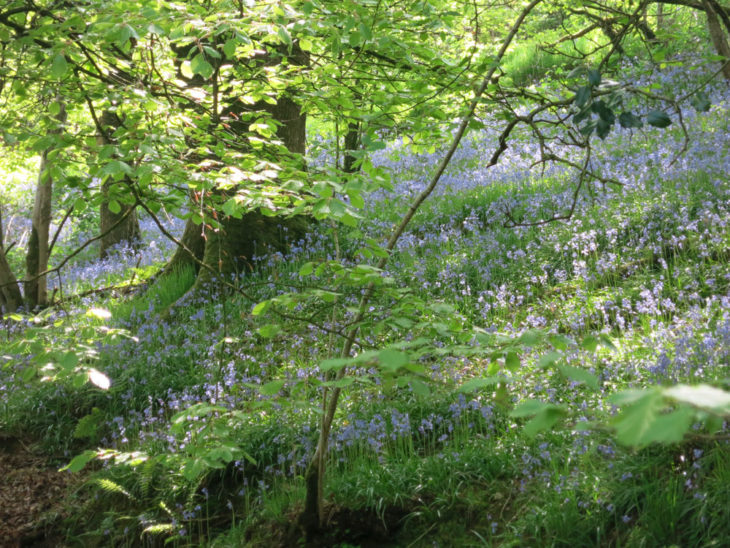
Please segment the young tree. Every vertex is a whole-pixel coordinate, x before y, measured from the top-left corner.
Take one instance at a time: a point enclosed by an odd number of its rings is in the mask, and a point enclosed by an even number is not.
[[[50,254],[50,228],[52,217],[53,178],[51,174],[50,164],[54,161],[48,158],[57,150],[53,147],[42,151],[32,217],[32,227],[26,255],[26,279],[24,283],[24,293],[26,308],[30,310],[48,306],[47,276],[43,274],[48,269]],[[55,101],[58,111],[55,117],[56,127],[49,130],[50,135],[59,136],[62,132],[67,116],[66,109],[63,101]]]

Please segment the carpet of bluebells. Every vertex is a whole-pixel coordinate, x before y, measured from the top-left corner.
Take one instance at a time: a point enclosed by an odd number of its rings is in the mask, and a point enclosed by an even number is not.
[[[724,83],[711,86],[711,111],[684,113],[689,135],[687,150],[676,122],[668,129],[614,130],[605,141],[596,141],[591,169],[621,183],[585,189],[571,219],[537,226],[505,227],[508,212],[518,212],[525,224],[568,211],[575,186],[569,170],[558,166],[531,167],[540,150],[527,134],[518,134],[496,167],[483,168],[496,145],[500,125],[489,120],[463,143],[440,186],[399,243],[386,274],[426,299],[453,304],[462,322],[509,334],[536,327],[578,339],[590,333],[605,333],[615,341],[616,350],[591,352],[576,345],[567,349],[567,362],[589,369],[602,381],[596,392],[542,370],[518,371],[511,399],[538,398],[580,409],[580,421],[590,421],[612,412],[604,397],[619,388],[726,378],[730,354],[730,115],[730,91]],[[5,401],[6,413],[23,411],[34,428],[67,428],[66,455],[79,451],[71,436],[78,420],[96,408],[102,410],[92,445],[123,451],[141,450],[152,454],[185,455],[197,444],[210,443],[204,414],[184,432],[175,431],[170,417],[194,404],[204,402],[232,409],[249,409],[252,401],[266,399],[255,387],[275,378],[288,378],[287,386],[322,377],[317,364],[330,356],[327,331],[315,326],[288,325],[286,338],[261,339],[249,314],[251,302],[202,293],[176,300],[170,313],[162,314],[154,297],[112,319],[136,338],[101,347],[98,366],[113,382],[106,394],[57,385],[38,388],[21,380],[21,364],[0,370],[0,400]],[[410,494],[432,467],[459,470],[473,479],[484,471],[484,454],[507,476],[514,492],[480,518],[484,535],[533,534],[542,526],[538,508],[526,513],[503,511],[509,501],[553,498],[566,515],[648,529],[637,504],[615,486],[633,486],[638,480],[629,454],[615,445],[610,436],[577,429],[526,440],[489,393],[459,394],[437,391],[425,400],[406,395],[395,397],[367,388],[343,392],[342,415],[331,436],[337,501],[376,500],[397,484]],[[224,495],[229,511],[263,500],[285,480],[300,477],[316,442],[316,413],[277,404],[268,411],[241,417],[234,431],[258,464],[238,459],[236,488]],[[423,188],[440,154],[412,154],[400,139],[374,155],[375,164],[392,172],[393,188],[378,191],[365,206],[368,227],[381,239],[399,214],[393,209]],[[66,293],[119,281],[133,269],[162,264],[174,249],[150,219],[142,218],[145,246],[120,249],[103,261],[89,259],[71,264],[56,281]],[[305,285],[313,279],[299,277],[298,264],[335,257],[332,234],[323,230],[292,244],[289,253],[258,257],[259,272],[237,282],[263,299],[282,291],[282,282]],[[709,507],[703,447],[688,448],[671,466],[680,480],[680,490],[694,501],[698,527],[713,520],[715,509]],[[199,523],[215,485],[205,484],[192,499],[174,499],[174,531],[183,538]],[[480,363],[449,357],[428,363],[434,380],[460,382],[479,372]],[[687,66],[643,77],[676,94]],[[22,242],[29,221],[15,214],[5,240]],[[393,462],[419,460],[411,480],[399,480]],[[108,306],[114,314],[116,303],[108,297],[91,295],[73,306]],[[612,489],[591,478],[597,473],[613,478]],[[168,229],[180,235],[183,223],[169,218]],[[152,513],[139,517],[141,526],[161,520]],[[83,237],[68,227],[63,235],[70,239]],[[72,417],[49,420],[66,408]],[[357,236],[343,246],[358,249]]]

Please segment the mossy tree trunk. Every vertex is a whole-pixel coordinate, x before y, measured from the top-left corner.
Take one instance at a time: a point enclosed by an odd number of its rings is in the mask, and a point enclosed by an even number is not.
[[[188,268],[192,268],[197,273],[200,267],[199,263],[203,260],[206,245],[205,236],[205,225],[201,223],[197,224],[189,217],[186,222],[183,234],[180,240],[182,247],[178,247],[173,256],[167,264],[163,272],[163,276]],[[192,195],[190,201],[192,207],[197,207],[193,196]]]
[[[357,159],[353,152],[356,152],[360,148],[361,134],[361,124],[357,122],[349,122],[347,133],[345,134],[344,143],[345,153],[344,151],[343,171],[346,173],[354,173],[360,168],[356,167]]]
[[[102,185],[103,198],[100,209],[100,229],[102,236],[100,242],[100,257],[105,258],[112,246],[125,242],[135,246],[139,241],[142,235],[134,206],[125,204],[114,198],[118,194],[116,185],[130,186],[131,182],[126,175],[121,181],[114,181],[109,177]],[[110,145],[115,143],[112,134],[119,128],[123,126],[117,114],[111,111],[104,111],[99,120],[100,127],[97,132],[97,140],[100,145]]]
[[[198,227],[188,220],[182,241],[205,266],[199,269],[193,288],[194,292],[217,282],[230,279],[232,274],[253,270],[255,257],[264,255],[272,251],[283,251],[288,240],[303,237],[308,227],[308,221],[302,216],[289,217],[267,216],[258,211],[251,211],[238,218],[217,213],[218,226],[214,227],[207,223]],[[278,124],[276,135],[291,155],[304,155],[306,148],[306,115],[296,101],[290,96],[291,90],[284,90],[273,105],[262,100],[252,105],[245,105],[236,97],[229,101],[222,101],[224,114],[237,116],[241,121],[229,121],[229,129],[242,137],[249,134],[248,124],[244,121],[248,113],[265,112]],[[302,66],[308,64],[308,55],[295,46],[292,51],[286,54],[273,49],[259,60],[262,64],[273,65],[281,63],[284,54],[291,65]],[[196,262],[185,249],[178,249],[166,271],[177,266]],[[281,151],[271,152],[265,149],[262,153],[262,158],[269,156],[281,161]],[[303,160],[298,168],[304,169]]]
[[[0,209],[0,308],[6,312],[15,312],[22,306],[23,302],[22,296],[19,285],[11,269],[6,257],[6,251],[4,247],[3,237],[2,212]]]

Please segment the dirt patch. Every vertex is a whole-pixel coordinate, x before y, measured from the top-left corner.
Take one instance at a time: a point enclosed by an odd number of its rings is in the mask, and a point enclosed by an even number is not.
[[[296,524],[299,512],[293,511],[288,515],[288,522],[275,522],[263,523],[254,531],[250,531],[247,540],[251,546],[288,547],[297,546],[307,548],[320,548],[346,546],[356,546],[362,548],[385,548],[399,545],[395,540],[396,535],[402,526],[404,517],[409,513],[401,508],[388,508],[380,514],[370,509],[354,509],[330,504],[325,511],[327,516],[324,528],[306,543],[303,532]]]
[[[62,517],[62,503],[69,486],[79,481],[79,476],[68,473],[59,473],[56,466],[51,466],[46,458],[33,453],[31,449],[19,439],[0,435],[0,546],[10,548],[30,546],[37,547],[55,547],[61,545],[53,531],[53,525]]]

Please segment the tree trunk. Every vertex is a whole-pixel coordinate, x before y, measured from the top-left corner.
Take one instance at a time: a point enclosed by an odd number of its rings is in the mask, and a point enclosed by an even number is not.
[[[184,247],[178,247],[175,253],[166,266],[162,274],[164,276],[191,266],[197,274],[199,270],[199,261],[203,261],[206,243],[204,235],[205,229],[203,224],[195,224],[191,219],[187,219],[184,232],[180,241]],[[192,251],[192,256],[188,251]]]
[[[723,75],[726,80],[730,81],[730,47],[729,45],[716,11],[710,1],[703,0],[702,4],[706,14],[709,31],[711,39],[716,50],[719,55],[725,58],[722,70]],[[716,4],[717,8],[721,9],[723,8]]]
[[[665,26],[664,4],[660,2],[657,4],[656,25],[657,31],[664,30]]]
[[[251,272],[255,267],[255,258],[267,255],[273,252],[285,250],[288,240],[301,238],[305,234],[309,223],[303,216],[295,216],[286,218],[270,217],[255,211],[246,214],[240,219],[232,217],[223,217],[218,228],[205,227],[205,247],[202,262],[209,268],[200,268],[192,291],[211,287],[234,273]]]
[[[114,212],[109,206],[113,203],[109,198],[113,185],[117,184],[109,177],[102,185],[103,200],[100,209],[100,230],[102,235],[100,250],[100,257],[105,259],[110,248],[115,245],[125,242],[135,246],[141,238],[141,233],[134,206],[116,203],[120,208]],[[101,127],[97,133],[97,141],[99,145],[106,145],[113,144],[112,133],[123,125],[116,113],[105,110],[99,120]],[[131,182],[126,175],[120,183],[129,186]],[[120,222],[130,209],[133,210]]]
[[[48,306],[47,281],[47,276],[38,276],[47,270],[49,261],[49,237],[51,218],[51,208],[53,181],[48,169],[48,156],[52,149],[45,150],[42,154],[32,217],[32,227],[26,257],[26,279],[24,283],[24,294],[27,310],[33,310],[39,307],[43,308]],[[59,136],[67,117],[64,103],[61,103],[61,111],[55,116],[59,126],[48,132]]]
[[[355,166],[357,159],[352,153],[354,151],[358,151],[360,144],[360,124],[356,122],[348,122],[348,130],[345,136],[344,143],[345,153],[343,165],[343,171],[346,173],[354,173],[359,170]]]
[[[0,311],[9,312],[15,312],[22,306],[23,302],[19,285],[11,269],[6,257],[3,240],[2,212],[0,209]]]
[[[307,231],[308,221],[302,216],[284,218],[267,216],[257,211],[247,213],[240,219],[218,213],[219,227],[205,226],[203,261],[207,268],[200,268],[192,291],[198,291],[234,274],[254,269],[254,257],[285,249],[287,240],[301,238]],[[236,98],[224,107],[224,112],[239,115],[252,112],[267,112],[278,125],[276,135],[290,153],[298,155],[304,154],[306,149],[306,115],[285,90],[273,105],[263,101],[247,107]],[[302,66],[308,64],[308,55],[295,46],[293,51],[287,55],[290,64]],[[274,65],[281,63],[283,53],[275,51],[265,54],[260,60],[261,64]],[[248,134],[248,124],[243,121],[230,122],[230,129],[242,136]],[[275,159],[282,157],[280,151],[263,149],[262,158],[270,155]],[[297,168],[304,169],[303,161]]]

